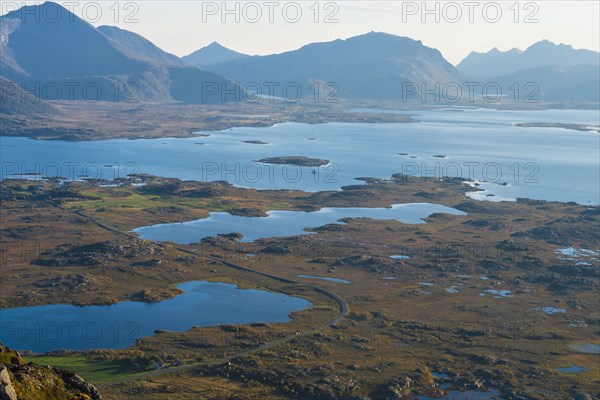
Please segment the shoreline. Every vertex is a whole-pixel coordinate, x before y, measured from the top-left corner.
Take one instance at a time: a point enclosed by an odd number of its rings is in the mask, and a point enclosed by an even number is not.
[[[73,142],[118,139],[138,140],[146,139],[189,138],[201,136],[195,132],[215,132],[244,127],[271,127],[283,123],[303,123],[311,125],[333,123],[415,123],[420,121],[412,117],[420,111],[447,109],[451,111],[476,110],[515,111],[598,111],[597,104],[586,107],[569,107],[555,108],[556,104],[550,103],[540,107],[499,107],[487,104],[456,105],[361,101],[353,100],[344,100],[339,103],[323,104],[298,104],[283,106],[279,104],[259,103],[200,105],[171,103],[136,103],[132,104],[114,103],[56,102],[57,114],[45,116],[29,116],[14,114],[0,114],[1,137],[21,137],[36,140],[63,141]],[[557,127],[578,126],[588,126],[583,124],[535,122],[533,126],[543,127],[547,124]],[[89,121],[84,128],[81,124],[81,120]],[[382,110],[391,112],[377,112]]]

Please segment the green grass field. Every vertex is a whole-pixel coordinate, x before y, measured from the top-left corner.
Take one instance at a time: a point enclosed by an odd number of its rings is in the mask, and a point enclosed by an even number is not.
[[[79,375],[85,379],[93,383],[100,383],[109,382],[136,375],[142,374],[144,372],[137,372],[133,371],[123,363],[118,361],[89,361],[83,356],[76,355],[74,356],[34,356],[26,357],[27,361],[42,365],[47,365],[71,371]]]
[[[116,208],[120,207],[139,208],[148,208],[157,206],[161,204],[154,201],[147,197],[135,193],[125,197],[105,196],[107,195],[99,196],[93,195],[102,199],[94,200],[84,200],[68,202],[66,207],[81,207],[87,210],[101,208]]]

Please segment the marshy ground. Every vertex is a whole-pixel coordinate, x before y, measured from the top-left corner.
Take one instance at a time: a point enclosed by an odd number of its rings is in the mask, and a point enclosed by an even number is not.
[[[599,208],[541,201],[479,202],[464,196],[472,188],[456,179],[420,179],[397,175],[389,180],[372,180],[334,192],[269,191],[237,188],[225,183],[197,183],[140,175],[117,181],[118,186],[103,187],[100,182],[69,182],[9,180],[2,181],[2,308],[58,303],[87,304],[111,304],[122,300],[157,301],[177,295],[175,283],[206,279],[307,297],[315,307],[295,314],[289,324],[257,324],[245,326],[202,327],[185,332],[160,332],[124,349],[29,358],[40,363],[70,367],[101,387],[104,398],[181,399],[194,395],[215,398],[397,398],[410,392],[439,396],[449,390],[499,389],[507,398],[593,398],[600,380],[599,355],[587,344],[600,345],[598,282]],[[225,211],[239,215],[260,216],[271,210],[316,210],[322,207],[381,207],[408,202],[432,202],[468,212],[467,216],[431,215],[425,224],[409,225],[394,221],[351,219],[314,229],[315,234],[239,243],[234,234],[183,245],[147,242],[130,233],[135,227],[203,218],[211,211]],[[195,363],[196,367],[149,375],[141,364],[154,360]],[[318,330],[256,353],[213,364],[206,364],[297,333]],[[326,325],[340,314],[340,305],[324,293],[291,281],[310,283],[339,295],[349,306],[349,314],[332,327]],[[298,274],[345,279],[352,284],[298,278]],[[558,369],[574,365],[584,369],[576,373]],[[565,311],[554,314],[547,307]]]

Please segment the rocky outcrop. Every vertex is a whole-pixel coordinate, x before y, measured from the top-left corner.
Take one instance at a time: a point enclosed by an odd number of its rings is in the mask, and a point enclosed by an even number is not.
[[[106,241],[76,246],[62,245],[42,253],[40,257],[32,261],[31,264],[46,266],[93,266],[102,265],[119,260],[129,259],[146,256],[154,256],[162,254],[162,248],[144,240],[131,239],[129,240],[122,240]]]
[[[131,299],[135,301],[150,302],[159,302],[168,299],[174,298],[174,297],[183,293],[183,290],[176,288],[168,288],[166,289],[145,289],[132,295]]]
[[[389,382],[388,383],[379,394],[379,395],[383,396],[381,398],[390,400],[395,399],[400,399],[407,398],[409,393],[412,386],[412,380],[406,376],[404,379],[395,379]]]
[[[390,273],[395,271],[402,265],[402,261],[397,260],[393,260],[388,257],[363,255],[358,255],[356,256],[351,256],[339,259],[332,264],[332,266],[339,267],[344,267],[359,268],[372,273]]]
[[[0,344],[0,400],[39,399],[83,399],[102,400],[102,397],[96,387],[89,383],[79,376],[71,372],[48,366],[42,366],[26,362],[18,353]]]
[[[96,387],[89,383],[79,376],[73,373],[55,368],[50,368],[55,372],[62,378],[66,385],[71,387],[89,396],[94,400],[101,400],[102,397]]]
[[[12,384],[9,373],[5,366],[0,364],[0,400],[17,400],[17,395],[15,390]]]

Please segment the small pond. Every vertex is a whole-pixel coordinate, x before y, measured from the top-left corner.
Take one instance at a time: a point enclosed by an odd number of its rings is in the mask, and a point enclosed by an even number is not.
[[[425,223],[424,219],[435,213],[445,213],[455,215],[466,215],[466,213],[446,206],[428,203],[411,203],[407,204],[395,204],[388,208],[323,208],[315,212],[293,211],[269,211],[266,217],[253,217],[239,216],[224,212],[211,212],[209,217],[187,222],[162,224],[138,228],[133,230],[143,238],[148,240],[184,244],[199,242],[204,238],[237,232],[243,234],[242,242],[251,242],[262,238],[285,237],[314,233],[306,231],[307,228],[314,228],[333,223],[344,224],[340,220],[347,218],[368,218],[380,220],[395,220],[409,224],[420,224]]]
[[[125,301],[109,306],[76,306],[64,304],[58,304],[16,308],[0,310],[0,341],[7,346],[17,350],[29,350],[40,353],[63,349],[80,350],[105,348],[118,349],[130,346],[139,338],[154,335],[156,330],[164,330],[182,332],[194,327],[203,327],[227,324],[244,324],[264,322],[277,323],[290,321],[290,313],[308,308],[312,305],[308,300],[283,294],[253,289],[240,289],[234,284],[199,281],[193,281],[177,285],[184,293],[173,298],[153,303]]]

